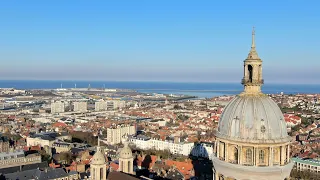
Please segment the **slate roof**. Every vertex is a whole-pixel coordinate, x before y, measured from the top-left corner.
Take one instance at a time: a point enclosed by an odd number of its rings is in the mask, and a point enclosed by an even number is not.
[[[47,162],[40,162],[42,163],[37,163],[33,164],[25,165],[22,166],[21,171],[31,170],[36,169],[38,168],[43,169],[47,167],[48,167],[48,166]],[[16,167],[2,168],[0,170],[0,174],[7,174],[11,173],[20,172],[20,166],[14,166]]]
[[[63,168],[58,168],[54,169],[50,168],[47,168],[47,171],[42,171],[38,169],[29,170],[15,173],[5,174],[6,179],[9,180],[17,180],[15,179],[24,180],[35,179],[40,180],[44,180],[61,178],[68,177],[68,175]]]
[[[173,180],[179,180],[184,179],[184,177],[180,171],[175,169],[171,169],[173,170],[169,170],[167,173],[166,179],[167,178]]]

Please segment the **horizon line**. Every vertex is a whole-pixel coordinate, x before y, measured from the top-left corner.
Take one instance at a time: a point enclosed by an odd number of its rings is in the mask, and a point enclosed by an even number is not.
[[[49,81],[62,82],[60,83],[67,82],[125,82],[131,82],[129,83],[135,82],[140,83],[138,82],[151,83],[193,83],[206,84],[210,83],[227,84],[241,84],[241,81],[182,81],[184,80],[179,81],[175,81],[157,80],[152,80],[154,81],[146,80],[85,80],[87,79],[80,80],[64,79],[66,80],[52,79],[0,79],[0,81]],[[272,82],[268,83],[267,84],[271,84],[273,85],[277,84],[288,85],[320,85],[320,83],[300,83],[302,82],[297,83],[279,82]],[[266,85],[266,84],[261,85],[263,86]]]

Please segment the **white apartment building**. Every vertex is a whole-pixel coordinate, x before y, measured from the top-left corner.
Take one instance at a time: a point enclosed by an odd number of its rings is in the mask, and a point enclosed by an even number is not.
[[[105,101],[106,103],[106,109],[109,110],[114,110],[120,108],[124,108],[126,106],[126,102],[122,100],[109,100]]]
[[[135,135],[136,133],[136,127],[133,125],[129,125],[121,124],[123,125],[114,126],[116,127],[107,128],[107,142],[110,144],[119,144],[121,141],[123,136],[126,135]]]
[[[131,137],[129,141],[137,147],[145,150],[149,149],[162,150],[168,150],[173,154],[182,154],[180,155],[188,156],[193,148],[194,147],[194,143],[189,143],[179,142],[179,143],[172,141],[167,140],[163,141],[158,139],[152,139],[141,136],[137,136],[139,137]]]
[[[107,105],[105,101],[104,100],[100,100],[100,101],[95,102],[95,111],[105,111],[107,107]]]
[[[73,103],[74,107],[74,112],[87,112],[87,102],[85,101],[78,101],[80,102],[75,102]]]
[[[292,158],[292,162],[293,161],[295,165],[294,168],[295,168],[299,171],[303,171],[307,170],[315,173],[320,173],[320,161],[315,160],[311,159],[307,159],[305,160],[298,158]]]
[[[51,112],[52,114],[57,113],[61,113],[65,112],[65,106],[64,102],[60,101],[52,101],[51,106]]]

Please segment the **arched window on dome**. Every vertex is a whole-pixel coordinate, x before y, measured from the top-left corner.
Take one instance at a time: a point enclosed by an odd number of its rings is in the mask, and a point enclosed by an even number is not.
[[[259,163],[265,163],[265,151],[263,150],[259,150]]]
[[[252,163],[252,150],[251,149],[247,149],[246,152],[245,157],[245,161],[246,163],[251,165]]]

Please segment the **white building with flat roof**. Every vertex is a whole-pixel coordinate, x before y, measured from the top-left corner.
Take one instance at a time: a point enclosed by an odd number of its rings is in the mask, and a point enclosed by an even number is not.
[[[85,101],[76,101],[78,102],[73,102],[74,108],[74,112],[87,112],[87,102]]]
[[[320,173],[320,161],[315,160],[311,159],[292,158],[292,162],[293,161],[295,166],[294,167],[296,170],[301,171],[308,171],[316,173]]]
[[[121,141],[123,137],[123,136],[128,135],[135,135],[136,133],[136,127],[133,125],[129,125],[121,124],[123,125],[114,126],[116,127],[107,128],[107,142],[110,144],[119,144]]]
[[[60,101],[52,101],[51,106],[51,113],[53,114],[57,113],[61,113],[65,112],[65,106],[64,102]]]
[[[165,141],[153,138],[152,139],[145,136],[142,136],[138,135],[140,136],[130,138],[130,143],[134,144],[137,147],[146,150],[151,149],[165,151],[163,150],[167,150],[169,151],[173,154],[178,154],[182,155],[187,156],[189,155],[194,146],[194,143],[176,142],[168,140],[165,140]]]
[[[105,101],[104,100],[100,100],[96,102],[95,103],[95,111],[105,111],[107,107],[107,105]]]
[[[122,100],[106,100],[108,101],[104,101],[106,102],[106,106],[107,110],[112,110],[124,108],[126,106],[126,102]]]

